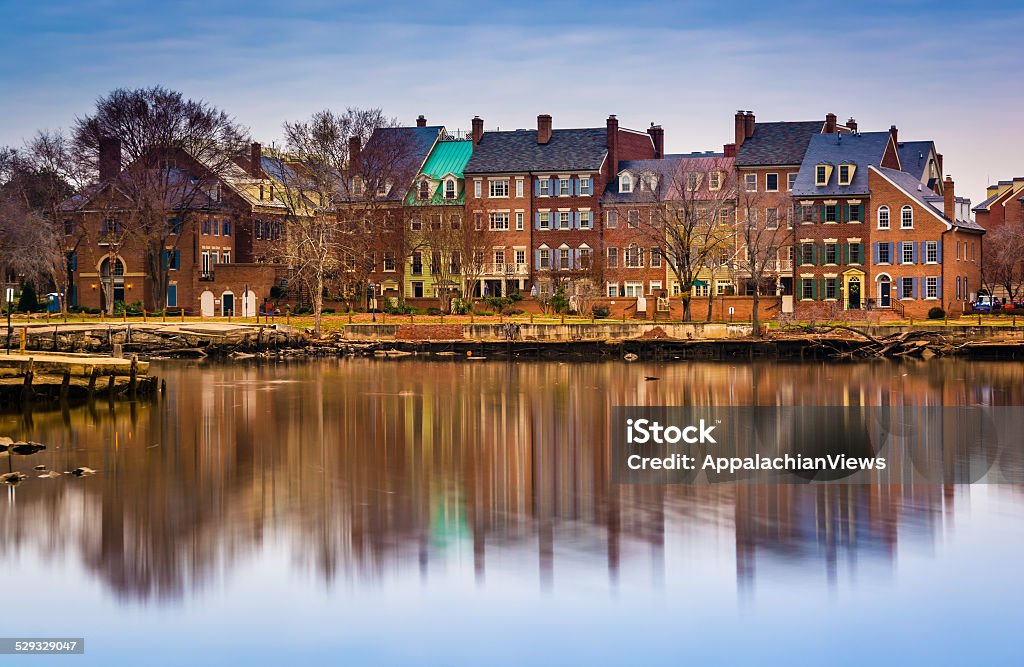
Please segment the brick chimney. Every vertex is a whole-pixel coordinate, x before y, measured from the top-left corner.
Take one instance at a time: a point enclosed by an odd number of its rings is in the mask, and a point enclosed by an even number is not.
[[[472,128],[472,140],[474,149],[481,139],[484,131],[484,121],[478,116],[474,116],[471,122]]]
[[[898,141],[898,131],[896,125],[891,125],[889,132],[893,143],[896,148],[899,146]]]
[[[943,193],[944,197],[944,213],[946,217],[952,221],[956,221],[955,191],[954,186],[954,182],[948,174],[944,181]]]
[[[662,126],[652,123],[650,127],[647,131],[653,142],[655,154],[655,159],[664,159],[664,131]]]
[[[360,169],[361,141],[358,136],[351,136],[348,141],[349,161],[349,167],[350,171],[355,172]]]
[[[723,149],[724,157],[728,158],[732,157],[733,159],[736,155],[736,143],[730,143],[728,144],[724,144]]]
[[[117,177],[121,170],[121,143],[120,139],[112,137],[102,137],[99,141],[99,175],[100,181],[106,181]]]
[[[755,117],[753,112],[747,109],[745,117],[745,138],[748,139],[752,137],[754,133],[755,129]]]
[[[936,164],[940,178],[943,173],[943,155],[940,153],[936,153]]]
[[[825,123],[823,132],[827,134],[837,133],[837,116],[833,113],[827,113],[825,119]]]
[[[618,171],[618,122],[617,118],[614,114],[607,117],[607,125],[606,144],[608,152],[608,160],[610,171],[609,178],[614,178]]]
[[[258,142],[252,142],[250,148],[250,169],[249,169],[251,177],[258,179],[264,178],[262,167],[262,161],[261,144]]]
[[[419,127],[425,127],[427,123],[425,116],[421,114],[416,120],[416,126]]]
[[[552,116],[548,114],[542,114],[537,116],[537,143],[543,145],[549,143],[552,135]]]
[[[847,121],[846,125],[850,132],[855,133],[857,132],[858,126],[855,118],[851,117]]]

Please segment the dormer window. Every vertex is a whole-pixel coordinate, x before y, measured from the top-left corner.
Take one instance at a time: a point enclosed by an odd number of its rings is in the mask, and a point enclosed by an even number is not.
[[[457,195],[456,187],[456,183],[454,179],[447,179],[445,182],[445,199],[455,199]]]
[[[699,188],[700,182],[700,174],[695,172],[687,173],[686,180],[686,186],[687,190],[691,192],[695,192]]]
[[[827,164],[817,164],[815,171],[815,182],[816,186],[824,186],[828,184],[833,167]]]
[[[426,200],[430,198],[430,183],[425,179],[420,181],[419,185],[418,198],[421,200]]]
[[[852,181],[856,166],[852,164],[841,164],[839,167],[839,185],[849,185]]]
[[[358,177],[354,177],[352,180],[352,185],[351,187],[353,196],[357,197],[361,196],[363,191],[362,180]]]
[[[619,189],[620,193],[633,193],[633,180],[630,174],[624,172],[620,177]]]
[[[646,190],[652,192],[656,191],[658,182],[657,177],[653,174],[646,174],[643,179],[646,186]]]
[[[722,172],[718,171],[710,171],[709,174],[709,189],[713,191],[720,190],[721,186],[721,180]]]

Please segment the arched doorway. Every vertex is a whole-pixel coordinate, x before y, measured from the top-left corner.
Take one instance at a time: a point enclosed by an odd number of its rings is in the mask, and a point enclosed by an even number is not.
[[[235,315],[234,296],[232,291],[226,291],[222,293],[221,300],[221,317]]]
[[[878,305],[882,308],[891,308],[891,280],[888,275],[882,274],[877,278],[878,286]]]
[[[125,299],[125,276],[126,270],[124,262],[120,257],[102,259],[100,266],[100,275],[102,288],[100,296],[102,310],[106,311],[115,304],[119,302],[124,303]]]
[[[214,317],[215,313],[215,298],[213,293],[209,290],[205,290],[200,297],[200,313],[202,317]]]

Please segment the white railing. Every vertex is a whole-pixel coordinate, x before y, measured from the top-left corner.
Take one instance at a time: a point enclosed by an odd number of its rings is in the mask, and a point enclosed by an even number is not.
[[[490,275],[526,276],[529,272],[527,263],[518,264],[514,263],[487,263],[484,268],[484,273]]]

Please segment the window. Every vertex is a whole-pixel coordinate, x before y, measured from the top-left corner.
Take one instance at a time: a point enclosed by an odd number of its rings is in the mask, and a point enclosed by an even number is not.
[[[643,297],[643,285],[642,281],[626,281],[624,287],[626,297]]]
[[[631,193],[633,190],[633,181],[631,176],[627,173],[620,176],[620,182],[619,187],[620,193]]]
[[[422,179],[419,184],[418,198],[421,200],[426,200],[430,198],[430,183],[426,179]]]
[[[515,249],[515,263],[520,266],[524,265],[526,261],[526,251],[522,249]]]
[[[606,227],[612,229],[617,228],[618,224],[618,212],[614,210],[606,212]]]
[[[607,296],[611,298],[618,297],[618,283],[612,282],[607,282]]]
[[[385,252],[383,256],[383,271],[395,271],[395,259],[394,254],[389,252]]]
[[[414,251],[412,254],[412,275],[422,275],[423,271],[422,257],[422,253],[418,251]]]
[[[745,174],[745,191],[750,192],[757,192],[757,174]]]
[[[410,225],[410,229],[413,231],[420,231],[422,228],[422,222],[418,216],[414,216],[411,220]]]
[[[878,243],[878,264],[890,264],[891,262],[890,250],[891,246],[889,243]]]
[[[551,226],[550,221],[550,212],[538,212],[539,228],[542,229],[550,229]]]
[[[626,248],[625,263],[626,268],[641,268],[643,265],[643,252],[641,248],[634,244]]]
[[[614,247],[607,247],[607,266],[610,268],[618,268],[618,248]]]
[[[956,279],[956,299],[959,300],[962,298],[961,295],[961,280],[959,276],[957,276]]]
[[[209,235],[211,232],[211,221],[208,219],[206,219],[201,222],[201,234],[205,235]],[[257,237],[261,237],[261,234],[258,234]]]
[[[938,299],[938,277],[927,277],[925,280],[925,298],[930,299]]]
[[[592,229],[591,212],[589,211],[580,211],[579,213],[580,229]]]
[[[477,199],[482,197],[482,181],[478,179],[474,181],[474,195]]]
[[[442,226],[442,217],[439,213],[431,217],[430,229],[436,231],[441,230]]]
[[[878,219],[878,229],[890,229],[890,212],[887,206],[884,205],[879,207],[877,215]]]
[[[541,196],[550,196],[550,181],[546,178],[540,178],[538,181],[538,194]]]
[[[639,210],[635,209],[630,209],[627,214],[627,226],[630,228],[637,228],[639,225]]]
[[[716,281],[716,295],[720,296],[725,295],[731,295],[734,291],[732,282],[726,281]]]
[[[592,182],[591,178],[587,177],[579,177],[579,191],[580,195],[592,195]]]
[[[571,180],[567,178],[563,178],[558,180],[558,192],[559,196],[571,196]]]
[[[221,228],[223,236],[229,237],[232,236],[232,220],[223,220]]]
[[[515,215],[516,223],[516,230],[521,232],[524,228],[524,212],[518,210]]]
[[[900,244],[901,246],[901,264],[910,264],[914,263],[914,247],[913,242],[904,242]]]
[[[580,248],[578,252],[580,261],[579,268],[584,269],[588,269],[591,267],[592,251],[590,248]]]
[[[571,229],[571,213],[567,211],[561,211],[558,213],[559,229],[566,230]]]
[[[827,243],[824,245],[825,251],[825,264],[837,264],[837,243]]]
[[[908,229],[913,228],[913,209],[908,205],[904,205],[901,210],[901,229]]]
[[[505,263],[505,254],[504,249],[496,249],[494,252],[494,263],[500,267],[502,267]]]
[[[508,197],[509,191],[509,181],[505,179],[489,179],[489,197],[496,198],[504,198]]]
[[[524,196],[524,180],[521,178],[516,178],[516,197],[520,198]]]
[[[220,236],[220,221],[217,219],[212,219],[212,234],[216,236]]]
[[[218,250],[210,250],[211,263],[215,265],[220,263],[220,254]]]
[[[827,165],[820,164],[816,165],[815,174],[815,182],[816,186],[822,186],[827,185],[830,169]]]
[[[228,249],[224,249],[222,252],[221,264],[231,264],[231,251]],[[175,263],[179,263],[178,253],[179,252],[175,251]],[[181,268],[177,266],[173,268]]]
[[[559,269],[566,270],[570,268],[570,250],[567,248],[560,248],[559,251]]]
[[[849,264],[862,264],[863,262],[862,251],[863,247],[861,243],[850,243],[848,246]]]
[[[660,268],[662,264],[662,259],[661,254],[659,248],[655,247],[649,249],[650,266],[653,268]]]
[[[925,259],[926,263],[938,263],[938,243],[934,241],[928,241],[925,245]]]
[[[490,230],[509,230],[509,212],[492,212],[490,215]]]
[[[168,270],[180,270],[180,251],[175,249],[165,249],[163,252],[163,261]]]
[[[900,278],[900,299],[909,299],[913,298],[913,283],[914,279],[909,277]]]
[[[461,255],[459,251],[452,251],[450,255],[450,274],[460,274],[461,270]]]
[[[824,298],[827,300],[834,300],[838,298],[838,278],[827,278],[825,281],[825,293]]]
[[[649,289],[648,294],[653,296],[658,295],[661,293],[663,286],[661,280],[651,280],[649,283]]]
[[[478,231],[482,230],[482,212],[474,212],[474,229]]]
[[[700,174],[692,172],[686,175],[686,187],[688,191],[692,192],[696,191],[699,187],[700,183]]]
[[[709,190],[715,191],[720,190],[721,186],[722,178],[722,172],[716,170],[714,171],[710,171],[708,175],[709,177]]]
[[[814,243],[805,243],[800,244],[800,261],[801,265],[814,265]]]
[[[707,297],[710,292],[710,286],[706,283],[702,284],[694,284],[691,291],[693,296],[698,297]],[[679,282],[673,282],[673,296],[676,296],[680,294]]]
[[[824,210],[824,222],[837,222],[837,212],[838,206],[834,205],[825,205]]]
[[[455,179],[447,179],[445,182],[445,199],[454,199],[457,197],[456,184]]]
[[[849,165],[844,164],[839,166],[839,185],[849,185],[851,177]]]
[[[778,229],[778,208],[767,208],[766,211],[766,229]]]
[[[813,207],[805,205],[801,207],[801,223],[813,223]]]
[[[801,289],[800,296],[801,300],[813,300],[813,279],[807,278],[801,280]]]
[[[795,184],[798,173],[796,172],[792,172],[787,175],[787,189],[791,192]]]
[[[766,176],[766,191],[773,192],[778,191],[779,178],[777,173],[767,173]]]
[[[357,177],[352,179],[352,193],[354,197],[361,197],[363,190],[363,185],[361,180]],[[263,200],[263,193],[262,186],[260,186],[260,199]]]
[[[550,249],[540,249],[539,254],[539,263],[541,269],[547,269],[551,268],[550,253]]]
[[[208,250],[203,250],[201,254],[201,271],[202,275],[206,276],[210,274],[211,270],[210,254]]]

